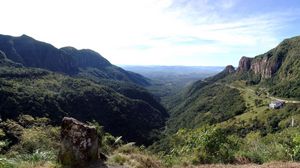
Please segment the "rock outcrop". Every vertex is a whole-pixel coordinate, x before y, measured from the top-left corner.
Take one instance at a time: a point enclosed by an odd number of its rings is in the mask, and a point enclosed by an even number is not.
[[[224,78],[229,75],[234,74],[236,72],[235,68],[231,65],[227,65],[229,66],[226,66],[224,70],[217,74],[211,77],[205,79],[205,81],[214,82]]]
[[[252,72],[256,75],[258,75],[262,77],[260,78],[267,79],[273,77],[273,76],[278,70],[281,65],[282,61],[276,57],[272,57],[272,56],[271,52],[270,52],[263,55],[253,58],[246,57],[244,56],[240,59],[238,69],[237,67],[237,72],[239,73]]]
[[[99,140],[97,135],[96,128],[85,124],[80,122],[73,118],[64,117],[62,122],[61,131],[61,147],[58,158],[61,164],[68,167],[86,167],[94,162],[98,161],[98,155],[99,143],[98,145]]]
[[[237,72],[240,73],[249,71],[249,70],[251,66],[251,64],[252,58],[246,57],[244,56],[240,59],[239,64],[239,65],[237,69]]]
[[[235,68],[231,65],[228,65],[228,67],[227,65],[223,71],[228,74],[231,74],[236,72]]]

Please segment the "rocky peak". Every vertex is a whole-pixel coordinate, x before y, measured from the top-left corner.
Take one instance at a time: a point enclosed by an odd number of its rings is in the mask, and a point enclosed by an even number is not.
[[[239,73],[252,72],[256,75],[258,75],[265,79],[270,78],[275,74],[281,65],[282,61],[280,58],[279,60],[276,54],[275,57],[271,50],[267,53],[253,58],[246,57],[244,56],[240,59],[238,69],[237,67],[237,72]]]
[[[224,73],[230,74],[235,73],[236,70],[235,69],[232,65],[227,65],[224,70],[226,72]]]
[[[240,73],[249,71],[251,67],[252,58],[251,58],[244,56],[240,59],[239,63],[239,67],[238,65],[237,72],[238,72]]]
[[[240,59],[238,69],[237,67],[237,72],[240,73],[245,73],[250,72],[263,79],[273,78],[276,74],[280,73],[281,77],[283,78],[287,76],[291,76],[290,74],[297,72],[293,70],[292,69],[297,66],[296,65],[299,59],[299,55],[300,41],[300,36],[299,36],[288,39],[287,39],[282,42],[276,47],[265,53],[257,56],[253,58],[246,57],[244,56]]]

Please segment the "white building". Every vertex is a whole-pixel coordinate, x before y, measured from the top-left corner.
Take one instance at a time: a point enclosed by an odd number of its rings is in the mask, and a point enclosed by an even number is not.
[[[269,108],[274,109],[279,109],[283,107],[284,103],[283,101],[274,101],[269,104]]]

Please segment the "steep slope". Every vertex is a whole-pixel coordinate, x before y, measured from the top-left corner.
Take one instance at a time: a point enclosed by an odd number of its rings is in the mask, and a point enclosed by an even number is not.
[[[225,125],[238,130],[243,134],[250,130],[254,130],[258,129],[266,133],[268,129],[278,129],[278,124],[282,124],[288,122],[291,116],[299,111],[297,103],[291,104],[287,104],[285,108],[276,113],[276,110],[272,110],[268,109],[268,104],[274,99],[273,95],[284,98],[300,98],[300,36],[284,40],[276,47],[264,54],[251,58],[245,56],[241,58],[237,69],[231,66],[227,66],[225,70],[214,76],[196,82],[187,88],[176,97],[173,101],[173,108],[170,109],[171,117],[168,123],[168,128],[175,131],[182,127],[189,128],[196,128],[202,125],[209,124],[215,124],[226,123]]]
[[[33,116],[43,117],[44,116],[49,117],[55,124],[59,124],[63,116],[71,116],[86,121],[90,121],[95,120],[105,127],[106,130],[117,136],[122,136],[125,141],[134,141],[140,144],[148,144],[152,142],[155,130],[162,128],[168,115],[164,110],[159,109],[160,106],[151,101],[145,99],[145,101],[136,97],[132,99],[121,94],[106,86],[84,79],[73,78],[45,70],[34,68],[27,68],[22,66],[7,59],[3,52],[0,52],[0,115],[3,120],[16,118],[21,114],[29,114]]]
[[[0,49],[0,66],[4,66],[2,67],[6,66],[15,67],[22,67],[22,65],[14,62],[8,59],[7,58],[7,57],[4,52],[3,53]]]
[[[202,126],[206,124],[215,124],[229,119],[232,117],[243,113],[245,109],[245,103],[243,99],[240,94],[239,90],[232,88],[217,82],[224,78],[235,73],[235,69],[231,66],[227,66],[223,71],[216,75],[212,77],[208,78],[204,80],[200,80],[196,82],[189,87],[182,91],[174,101],[173,106],[175,107],[170,110],[171,116],[168,125],[169,131],[174,132],[181,128],[196,128]]]
[[[239,63],[239,67],[237,69],[237,75],[243,79],[248,81],[248,84],[259,84],[266,87],[270,89],[271,94],[282,97],[295,98],[300,98],[300,88],[299,90],[300,82],[300,68],[300,35],[283,41],[278,46],[264,54],[257,56],[253,58],[242,57]]]
[[[295,101],[294,98],[299,98],[300,89],[300,68],[299,60],[300,54],[300,37],[295,37],[284,41],[275,48],[264,54],[252,58],[242,57],[240,61],[239,66],[236,71],[233,66],[228,66],[224,71],[212,77],[202,80],[196,82],[179,94],[177,98],[173,100],[173,108],[171,108],[171,117],[167,124],[167,128],[165,136],[151,146],[151,150],[160,153],[165,156],[168,161],[177,163],[184,162],[196,163],[227,162],[235,162],[243,161],[261,163],[280,160],[290,160],[296,151],[293,145],[298,135],[300,123],[300,101]],[[285,101],[285,105],[278,109],[269,108],[269,103],[275,100]],[[281,97],[288,97],[294,99],[287,99]],[[273,94],[280,97],[271,96]]]
[[[0,49],[6,54],[8,58],[15,62],[20,63],[27,67],[32,67],[41,68],[74,76],[83,76],[87,78],[97,79],[111,79],[125,81],[130,82],[141,85],[149,85],[149,80],[140,75],[130,72],[123,70],[123,69],[113,65],[103,57],[99,54],[91,50],[86,49],[80,50],[70,47],[66,47],[58,49],[51,45],[43,42],[38,41],[28,36],[24,35],[17,37],[8,36],[4,35],[0,35]]]
[[[153,107],[163,112],[167,112],[165,108],[159,103],[159,100],[158,100],[144,88],[137,85],[126,82],[119,81],[113,80],[100,80],[96,82],[111,88],[115,91],[123,95],[132,99],[135,99],[142,100],[148,103]]]

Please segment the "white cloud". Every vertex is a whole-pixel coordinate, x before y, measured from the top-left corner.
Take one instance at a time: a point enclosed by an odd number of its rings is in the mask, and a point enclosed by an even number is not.
[[[271,13],[235,19],[230,19],[223,17],[220,11],[227,11],[234,7],[237,1],[229,0],[220,0],[216,3],[211,4],[206,0],[180,2],[169,0],[129,0],[125,1],[117,0],[39,0],[14,0],[6,1],[2,0],[1,5],[0,16],[1,22],[0,33],[14,35],[27,34],[37,39],[51,43],[58,47],[69,45],[79,48],[90,48],[99,52],[113,63],[118,64],[168,64],[205,65],[237,63],[237,58],[246,54],[257,54],[273,47],[279,41],[275,33],[277,29],[281,29],[286,17],[292,15],[288,12]],[[218,56],[219,60],[213,61]]]

